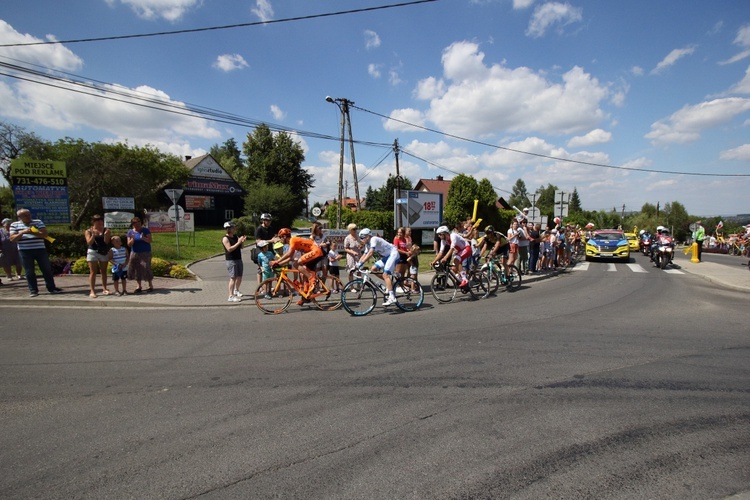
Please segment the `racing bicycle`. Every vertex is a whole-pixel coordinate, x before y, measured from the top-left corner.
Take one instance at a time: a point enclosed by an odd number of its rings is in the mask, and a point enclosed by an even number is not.
[[[341,299],[343,286],[338,278],[330,274],[323,279],[319,277],[314,288],[307,291],[299,278],[300,271],[295,269],[281,268],[278,275],[263,281],[256,290],[255,299],[257,307],[266,314],[278,314],[284,312],[289,306],[294,298],[298,296],[311,301],[318,309],[327,311],[338,309],[342,303]]]
[[[431,291],[437,302],[446,303],[453,301],[460,290],[464,294],[469,294],[472,299],[480,299],[486,297],[490,292],[490,284],[488,276],[483,273],[479,268],[472,266],[467,273],[467,286],[463,287],[460,286],[461,278],[453,272],[450,265],[442,263],[438,263],[434,265],[435,273],[431,281]]]
[[[382,293],[384,300],[388,295],[388,291],[384,282],[379,279],[374,279],[370,270],[362,269],[353,273],[354,279],[345,285],[342,295],[342,302],[344,309],[354,316],[363,316],[369,314],[376,305],[378,292]],[[424,292],[419,282],[411,277],[403,277],[397,273],[393,277],[393,287],[397,302],[395,306],[404,311],[414,311],[420,308],[424,299]]]
[[[490,281],[490,293],[496,293],[500,285],[505,286],[508,291],[512,291],[518,289],[521,285],[522,280],[520,272],[517,266],[512,264],[507,265],[509,271],[507,274],[499,258],[491,258],[480,268],[484,272]]]

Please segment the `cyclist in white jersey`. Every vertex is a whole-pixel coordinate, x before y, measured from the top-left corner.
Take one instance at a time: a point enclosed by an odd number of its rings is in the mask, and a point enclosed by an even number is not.
[[[371,230],[366,227],[359,232],[359,238],[365,246],[366,250],[357,263],[357,267],[361,268],[366,261],[376,252],[383,257],[380,262],[376,263],[376,266],[383,269],[383,279],[386,285],[388,292],[388,299],[385,301],[384,306],[389,306],[397,303],[393,287],[392,275],[399,258],[398,248],[382,238],[372,235]]]
[[[446,245],[441,245],[441,253],[439,261],[445,263],[452,259],[454,273],[460,276],[462,280],[460,286],[465,287],[468,283],[465,266],[472,253],[471,243],[462,236],[455,232],[451,233],[446,225],[438,228],[437,233],[444,241]]]

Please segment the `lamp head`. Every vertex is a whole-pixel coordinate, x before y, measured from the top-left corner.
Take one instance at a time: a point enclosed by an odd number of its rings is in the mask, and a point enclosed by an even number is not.
[[[334,101],[334,99],[332,97],[328,96],[326,96],[325,100],[330,103],[333,103]]]

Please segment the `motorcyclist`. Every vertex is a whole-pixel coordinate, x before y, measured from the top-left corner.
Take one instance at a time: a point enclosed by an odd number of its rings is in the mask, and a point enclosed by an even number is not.
[[[657,250],[662,233],[666,228],[660,225],[656,229],[656,233],[651,239],[650,260],[654,261],[655,253],[656,248]]]

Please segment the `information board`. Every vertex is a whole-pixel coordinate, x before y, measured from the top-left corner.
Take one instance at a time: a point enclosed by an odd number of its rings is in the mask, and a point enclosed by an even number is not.
[[[46,224],[70,224],[70,215],[66,166],[65,162],[51,161],[42,161],[22,158],[10,161],[12,186],[16,207],[29,209],[33,217],[41,220]]]

